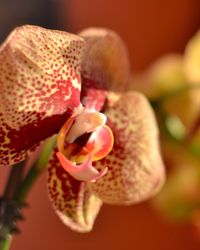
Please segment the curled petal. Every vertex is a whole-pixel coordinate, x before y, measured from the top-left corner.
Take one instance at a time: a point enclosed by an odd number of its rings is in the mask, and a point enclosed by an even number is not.
[[[88,155],[89,154],[93,155],[92,156],[92,161],[97,161],[105,157],[109,154],[112,149],[114,141],[113,133],[112,132],[110,128],[106,125],[104,125],[96,131],[91,134],[86,144],[78,154],[70,157],[73,160],[77,163],[79,163],[83,162]],[[73,145],[70,146],[72,146],[71,148],[73,149]]]
[[[109,154],[113,147],[114,141],[114,139],[112,131],[107,125],[103,126],[95,132],[93,134],[95,134],[94,150],[94,154],[93,161],[96,161],[101,159],[105,157]],[[93,138],[92,138],[88,140],[88,145],[90,144],[90,140],[93,141]],[[87,144],[85,145],[86,149],[87,149]],[[92,137],[94,135],[90,136]]]
[[[136,203],[151,197],[160,190],[165,178],[164,168],[160,153],[158,142],[158,131],[152,110],[148,102],[143,95],[134,92],[129,92],[125,94],[105,111],[109,121],[109,125],[113,131],[114,135],[114,147],[110,154],[100,161],[95,162],[95,166],[99,170],[106,166],[108,169],[107,174],[95,182],[89,184],[90,190],[93,192],[106,203],[117,204],[129,204]]]
[[[63,123],[80,103],[80,59],[84,45],[83,39],[74,35],[63,32],[46,29],[34,26],[22,26],[14,30],[0,48],[0,158],[1,160],[0,165],[6,165],[13,164],[22,160],[27,157],[28,152],[34,149],[40,141],[50,136],[58,131]]]
[[[97,171],[92,165],[92,154],[89,154],[83,163],[78,165],[74,164],[65,157],[62,153],[58,152],[57,151],[57,156],[62,166],[66,171],[68,173],[74,178],[77,180],[84,181],[94,182],[101,177],[106,174],[107,170],[107,168],[105,168],[100,172]]]
[[[72,229],[81,232],[87,232],[91,230],[93,226],[94,221],[97,215],[102,204],[101,200],[91,193],[87,187],[86,182],[81,182],[76,180],[67,173],[61,166],[55,154],[54,154],[49,164],[48,171],[48,190],[50,199],[58,215],[64,223]]]
[[[72,143],[79,137],[86,133],[90,133],[92,132],[99,127],[100,127],[106,123],[106,117],[103,113],[91,111],[83,108],[79,108],[81,109],[79,110],[72,115],[65,123],[62,127],[59,132],[58,139],[58,148],[62,153],[64,145],[65,139],[67,143]]]
[[[82,66],[81,71],[83,87],[82,92],[82,102],[85,106],[90,107],[95,107],[96,110],[100,110],[104,103],[105,95],[105,90],[122,91],[126,89],[130,74],[130,67],[126,48],[121,38],[114,32],[110,30],[101,28],[91,28],[82,31],[79,35],[85,39],[86,45],[86,49],[82,61]]]
[[[93,161],[95,161],[105,157],[108,153],[109,154],[113,146],[113,135],[111,129],[105,125],[107,117],[102,113],[91,110],[82,107],[70,117],[65,123],[60,130],[58,134],[57,144],[59,152],[62,154],[58,154],[59,159],[62,158],[64,165],[69,166],[74,165],[66,160],[76,163],[83,163],[90,153]],[[81,179],[77,178],[80,180],[85,180]]]

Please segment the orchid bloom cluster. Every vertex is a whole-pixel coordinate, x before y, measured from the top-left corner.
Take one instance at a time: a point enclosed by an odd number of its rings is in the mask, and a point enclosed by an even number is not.
[[[161,145],[163,156],[168,173],[168,177],[165,185],[161,192],[154,198],[154,204],[157,209],[172,219],[191,221],[200,230],[200,166],[200,30],[190,40],[187,45],[183,54],[174,54],[166,55],[160,58],[144,72],[139,76],[133,80],[133,86],[144,93],[153,102],[158,99],[163,100],[155,110],[159,119],[160,116],[161,132]]]
[[[134,204],[152,197],[160,190],[165,178],[164,166],[161,158],[158,139],[159,133],[151,106],[143,95],[134,91],[128,91],[131,77],[130,68],[126,48],[123,42],[117,34],[111,30],[96,28],[87,29],[76,35],[60,31],[46,29],[39,27],[26,25],[15,29],[0,47],[0,166],[10,166],[29,158],[42,142],[53,135],[57,135],[57,143],[48,164],[48,189],[50,200],[62,221],[72,229],[82,232],[86,232],[91,230],[102,203],[115,204]]]

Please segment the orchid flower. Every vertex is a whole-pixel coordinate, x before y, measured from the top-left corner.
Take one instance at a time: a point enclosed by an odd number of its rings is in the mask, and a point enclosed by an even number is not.
[[[200,100],[200,30],[188,41],[183,55],[173,55],[162,57],[150,68],[152,79],[151,90],[154,89],[154,93],[162,89],[166,93],[173,89],[178,90],[185,87],[185,91],[180,92],[165,101],[166,123],[170,137],[161,132],[161,144],[164,160],[165,158],[166,166],[170,170],[164,187],[157,197],[155,197],[154,202],[155,206],[162,212],[170,218],[178,220],[183,220],[190,221],[199,228],[199,211],[200,177],[200,156],[200,108],[199,110]]]
[[[126,49],[121,39],[115,32],[105,29],[87,29],[77,35],[27,25],[15,29],[3,44],[0,51],[0,166],[12,165],[24,160],[32,154],[42,141],[57,133],[57,144],[48,164],[48,190],[50,199],[57,213],[64,223],[73,229],[82,232],[86,232],[91,230],[95,219],[103,202],[110,204],[133,204],[149,198],[158,192],[163,183],[165,174],[162,160],[160,155],[158,139],[158,130],[153,112],[146,98],[141,94],[133,91],[127,92],[130,75],[129,63]]]

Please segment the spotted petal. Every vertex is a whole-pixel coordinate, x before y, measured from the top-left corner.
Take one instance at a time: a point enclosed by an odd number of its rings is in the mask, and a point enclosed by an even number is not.
[[[55,154],[49,164],[48,171],[48,186],[49,196],[55,208],[56,212],[64,223],[72,229],[81,232],[87,232],[91,230],[93,226],[94,221],[102,204],[102,201],[89,191],[86,182],[81,182],[76,180],[67,173],[60,164]]]
[[[120,37],[113,31],[107,29],[99,28],[90,28],[82,31],[79,35],[85,39],[86,45],[86,49],[83,58],[82,63],[82,67],[81,71],[83,87],[82,96],[82,103],[88,107],[95,107],[96,110],[100,110],[104,103],[105,93],[103,90],[122,91],[127,88],[127,84],[129,80],[130,74],[130,67],[126,47]]]
[[[56,133],[75,108],[80,105],[80,59],[84,45],[84,41],[80,38],[74,35],[63,32],[46,29],[34,26],[22,26],[14,30],[0,48],[0,158],[1,160],[0,165],[9,165],[20,161],[27,157],[29,151],[33,150],[38,144],[42,140]]]
[[[110,107],[109,107],[105,113],[110,121],[109,125],[112,129],[114,133],[114,147],[110,154],[100,161],[95,162],[96,169],[101,169],[106,166],[108,169],[107,174],[95,182],[89,184],[90,190],[105,202],[113,204],[129,204],[136,203],[151,197],[160,189],[163,183],[165,174],[162,160],[160,155],[158,141],[158,131],[152,110],[145,97],[139,93],[133,92],[129,92],[124,95]]]

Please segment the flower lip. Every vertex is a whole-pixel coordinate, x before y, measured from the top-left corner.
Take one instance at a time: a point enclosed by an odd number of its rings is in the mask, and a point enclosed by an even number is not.
[[[88,181],[94,181],[102,176],[106,173],[106,167],[103,171],[99,172],[94,168],[92,166],[92,161],[96,161],[101,159],[108,155],[112,149],[114,140],[112,132],[110,128],[105,124],[107,119],[105,115],[102,113],[94,111],[93,110],[81,107],[71,116],[63,126],[60,131],[58,135],[57,143],[58,147],[58,151],[57,156],[61,164],[66,171],[74,177],[79,180]]]
[[[74,121],[72,125],[71,126],[70,130],[67,131],[66,140],[68,143],[72,143],[80,136],[86,133],[88,133],[92,132],[106,123],[106,116],[103,114],[99,112],[94,112],[90,110],[82,108],[80,111],[77,115],[74,116]]]
[[[94,182],[98,179],[105,175],[107,172],[107,167],[105,168],[101,171],[100,172],[93,167],[92,164],[92,153],[88,154],[86,159],[82,164],[76,165],[72,162],[67,159],[61,152],[57,152],[57,156],[63,168],[73,177],[77,180],[84,181]]]

